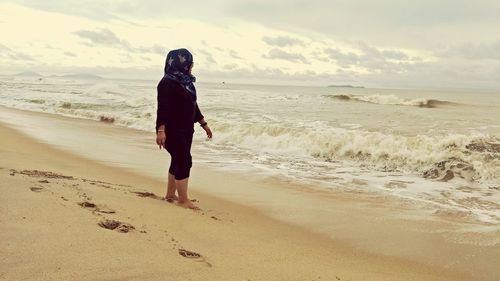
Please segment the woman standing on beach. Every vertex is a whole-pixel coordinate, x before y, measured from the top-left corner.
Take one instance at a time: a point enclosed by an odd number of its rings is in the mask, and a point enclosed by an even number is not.
[[[196,90],[194,84],[195,78],[191,73],[193,65],[193,58],[191,53],[185,49],[177,49],[169,52],[166,59],[164,76],[160,81],[157,87],[157,98],[158,104],[157,109],[156,132],[156,142],[160,148],[164,147],[168,151],[171,156],[171,163],[169,168],[167,194],[164,199],[170,202],[178,200],[178,205],[187,208],[200,209],[191,202],[188,196],[188,183],[192,161],[190,152],[194,130],[194,123],[198,122],[202,128],[206,131],[208,138],[212,138],[212,133],[205,120],[196,102]],[[178,198],[176,195],[177,190]]]

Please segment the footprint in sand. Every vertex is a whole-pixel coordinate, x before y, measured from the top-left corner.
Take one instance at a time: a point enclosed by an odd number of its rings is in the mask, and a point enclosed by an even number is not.
[[[117,188],[111,186],[132,187],[129,185],[119,184],[106,182],[98,180],[94,180],[82,178],[81,177],[81,181],[85,182],[89,182],[89,184],[95,185],[116,190]]]
[[[43,190],[43,188],[37,187],[30,187],[30,190],[34,192],[41,192],[39,191]]]
[[[135,229],[135,227],[130,224],[114,220],[106,220],[98,223],[99,226],[104,228],[107,229],[114,230],[123,233],[127,233]]]
[[[109,214],[116,213],[115,211],[108,207],[104,205],[100,205],[98,206],[96,211],[101,212],[99,213],[104,213]]]
[[[71,176],[68,176],[48,171],[32,170],[26,170],[18,171],[14,170],[13,173],[17,173],[28,176],[33,177],[39,177],[57,179],[65,179],[74,180],[75,178]]]
[[[112,213],[116,213],[115,211],[104,205],[99,205],[99,206],[91,202],[85,201],[77,204],[84,208],[92,210],[97,212],[110,214]]]
[[[178,252],[181,256],[191,259],[195,261],[202,262],[206,263],[209,267],[213,267],[211,266],[213,265],[206,261],[206,259],[200,254],[189,250],[183,249],[179,249]]]
[[[187,258],[201,258],[201,254],[191,251],[184,249],[180,249],[178,250],[180,255]]]
[[[131,193],[135,193],[137,196],[141,197],[145,197],[150,198],[157,199],[161,200],[162,198],[153,193],[149,192],[141,192],[135,191]]]
[[[84,201],[85,202],[81,202],[77,204],[84,208],[96,208],[96,205],[95,204],[90,202]]]

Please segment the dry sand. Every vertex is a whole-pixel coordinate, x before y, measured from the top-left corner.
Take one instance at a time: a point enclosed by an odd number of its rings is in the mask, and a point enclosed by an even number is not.
[[[491,272],[478,272],[474,276],[457,271],[452,267],[434,266],[408,259],[376,253],[352,245],[267,216],[259,209],[243,206],[196,191],[196,184],[191,187],[191,195],[203,209],[198,211],[183,209],[160,199],[166,182],[106,165],[71,154],[51,145],[42,143],[0,123],[0,280],[317,280],[494,280]],[[358,224],[357,229],[370,234],[370,229]],[[338,217],[344,223],[350,220]],[[386,235],[392,235],[389,227]],[[487,255],[489,259],[499,257]]]

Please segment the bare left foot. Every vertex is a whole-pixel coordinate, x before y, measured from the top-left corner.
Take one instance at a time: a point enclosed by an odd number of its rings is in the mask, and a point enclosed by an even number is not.
[[[188,202],[178,202],[177,205],[184,208],[196,210],[201,210],[201,209],[190,201],[186,201]]]

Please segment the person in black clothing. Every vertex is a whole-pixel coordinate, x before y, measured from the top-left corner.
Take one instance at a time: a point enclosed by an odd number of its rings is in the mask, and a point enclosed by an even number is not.
[[[198,122],[202,128],[206,131],[208,138],[212,138],[212,133],[197,104],[196,89],[193,83],[196,79],[191,73],[193,65],[193,58],[191,53],[185,49],[177,49],[169,52],[166,59],[165,70],[165,75],[160,81],[157,87],[157,97],[156,142],[160,148],[165,148],[171,156],[171,163],[169,169],[167,193],[164,199],[170,202],[177,200],[179,205],[186,208],[200,209],[190,201],[187,190],[192,160],[190,152],[194,130],[194,123]],[[178,198],[176,195],[177,190]]]

